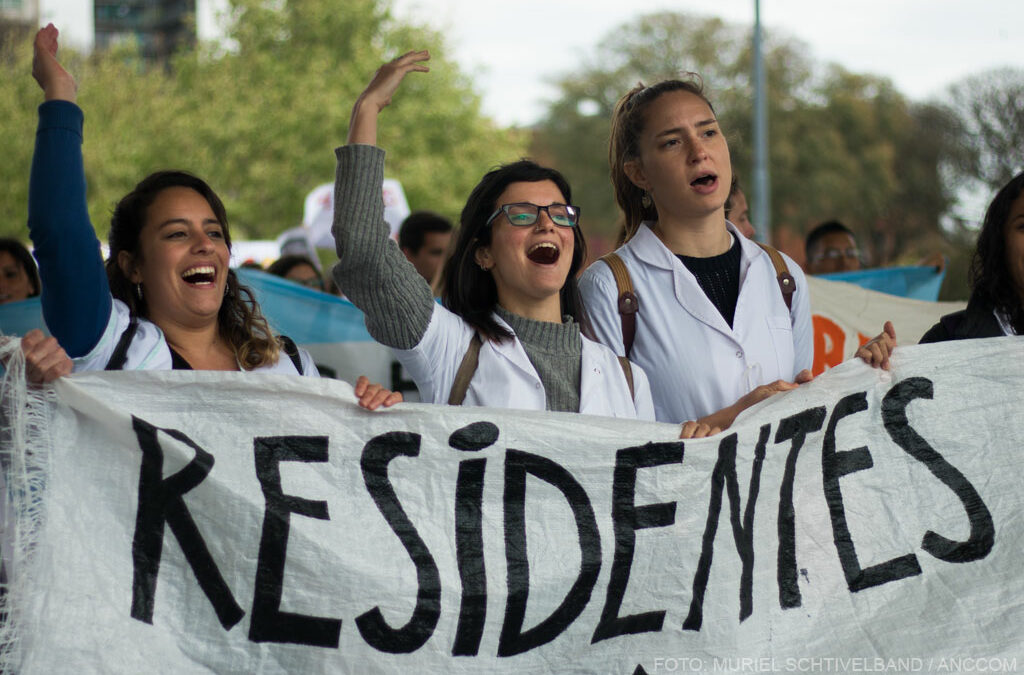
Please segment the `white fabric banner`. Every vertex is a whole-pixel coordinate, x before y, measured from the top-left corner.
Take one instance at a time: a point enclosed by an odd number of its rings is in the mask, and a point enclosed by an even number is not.
[[[728,432],[709,439],[678,442],[674,426],[572,415],[407,404],[372,413],[359,409],[345,383],[311,378],[194,372],[80,374],[59,381],[49,402],[35,395],[28,418],[29,449],[5,449],[14,545],[8,552],[7,665],[23,673],[420,673],[635,673],[753,671],[834,672],[1016,669],[1024,667],[1024,498],[1022,494],[1024,339],[1003,338],[900,348],[890,374],[853,361],[746,412]]]
[[[940,317],[964,308],[966,302],[932,302],[906,298],[863,288],[854,284],[806,276],[810,293],[814,336],[814,364],[812,370],[815,376],[853,357],[860,346],[881,332],[886,321],[892,321],[896,330],[898,344],[915,345],[927,330],[937,323]]]

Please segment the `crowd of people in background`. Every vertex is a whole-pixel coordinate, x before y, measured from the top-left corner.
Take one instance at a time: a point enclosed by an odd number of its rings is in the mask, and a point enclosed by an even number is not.
[[[489,170],[470,193],[457,225],[431,211],[415,211],[403,222],[395,242],[383,217],[381,194],[385,152],[376,145],[378,123],[406,75],[429,71],[427,52],[410,52],[380,67],[354,105],[346,144],[336,150],[338,164],[333,229],[338,260],[324,277],[319,260],[297,255],[282,256],[265,271],[318,291],[343,293],[363,312],[370,335],[395,351],[426,402],[582,413],[679,423],[681,437],[705,436],[730,426],[739,413],[759,401],[809,382],[814,346],[807,281],[799,264],[755,239],[746,198],[732,172],[728,142],[698,77],[638,85],[621,98],[614,112],[609,153],[613,192],[625,218],[620,248],[588,266],[581,216],[567,179],[555,170],[524,159]],[[161,171],[144,178],[117,204],[110,223],[108,260],[104,261],[86,207],[82,144],[83,111],[76,105],[77,83],[57,59],[57,31],[51,24],[37,33],[32,73],[43,92],[29,191],[29,229],[35,258],[18,240],[0,239],[0,304],[40,296],[50,338],[35,330],[22,338],[30,379],[46,382],[74,371],[197,369],[319,375],[309,353],[272,331],[253,295],[229,265],[231,238],[225,206],[206,181],[182,171]],[[943,318],[921,341],[1024,334],[1024,173],[998,192],[986,215],[971,271],[972,296],[966,310]],[[855,235],[839,221],[816,227],[806,238],[808,275],[860,269],[863,260]],[[856,355],[874,367],[887,368],[896,343],[894,327],[888,322]],[[398,402],[402,396],[360,377],[354,388],[362,406],[372,409]]]

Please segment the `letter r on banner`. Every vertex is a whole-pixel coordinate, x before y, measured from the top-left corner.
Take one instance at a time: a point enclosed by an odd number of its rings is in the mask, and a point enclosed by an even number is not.
[[[131,617],[151,625],[164,535],[164,524],[169,525],[198,581],[201,588],[211,603],[222,626],[227,630],[239,622],[244,614],[223,578],[183,499],[183,495],[201,483],[213,467],[214,458],[180,431],[173,429],[160,429],[132,415],[132,422],[143,456],[140,472],[136,524],[132,547],[133,561],[133,591]],[[184,468],[166,479],[162,478],[164,454],[157,437],[159,430],[193,449],[196,455]]]

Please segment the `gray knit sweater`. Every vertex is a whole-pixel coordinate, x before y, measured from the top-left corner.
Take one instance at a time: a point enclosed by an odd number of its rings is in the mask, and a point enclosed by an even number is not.
[[[334,267],[334,277],[345,294],[364,313],[368,332],[380,343],[398,349],[412,349],[423,339],[431,318],[434,302],[430,287],[406,259],[390,235],[389,227],[383,217],[384,207],[381,192],[385,152],[376,146],[350,145],[336,148],[337,166],[333,231],[340,264]],[[516,333],[544,386],[548,410],[578,412],[582,342],[578,326],[570,320],[561,324],[534,321],[495,307],[495,311]]]

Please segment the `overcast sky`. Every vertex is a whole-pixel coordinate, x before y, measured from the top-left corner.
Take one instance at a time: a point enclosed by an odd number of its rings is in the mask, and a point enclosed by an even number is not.
[[[762,24],[768,29],[800,39],[809,45],[811,58],[821,62],[838,62],[851,71],[889,76],[903,94],[919,101],[940,95],[948,84],[970,74],[998,66],[1024,67],[1024,43],[1019,35],[1024,26],[1024,2],[1017,0],[863,0],[840,2],[829,0],[761,0]],[[488,0],[394,0],[394,14],[401,19],[412,19],[446,32],[449,47],[462,69],[473,77],[484,100],[484,111],[502,124],[530,125],[544,113],[545,103],[558,95],[550,78],[572,71],[610,30],[644,13],[667,10],[719,17],[731,22],[752,25],[754,0],[720,0],[714,3],[691,0],[517,0],[505,3]]]

